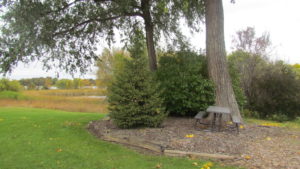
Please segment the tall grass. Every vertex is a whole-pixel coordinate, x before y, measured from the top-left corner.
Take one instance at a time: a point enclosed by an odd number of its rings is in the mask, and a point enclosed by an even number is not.
[[[10,91],[1,91],[0,94],[0,99],[9,99],[20,100],[24,100],[29,99],[21,93],[20,92]]]
[[[105,94],[105,90],[101,89],[102,90],[96,89],[79,89],[75,90],[50,90],[28,91],[24,91],[21,93],[13,93],[17,96],[12,96],[12,94],[9,95],[13,97],[0,97],[0,106],[16,107],[24,107],[43,108],[61,110],[67,111],[84,112],[103,113],[107,113],[107,103],[105,99],[101,98],[94,98],[82,97],[80,96],[97,95],[101,95]],[[27,99],[17,99],[22,97]],[[77,97],[70,97],[75,96]]]
[[[105,88],[102,88],[98,89],[68,89],[62,90],[64,89],[52,90],[37,90],[23,91],[28,95],[44,95],[61,96],[101,96],[106,95],[106,90]]]

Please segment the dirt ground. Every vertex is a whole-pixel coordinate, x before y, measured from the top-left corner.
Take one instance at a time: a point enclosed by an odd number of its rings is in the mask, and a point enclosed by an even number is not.
[[[231,155],[237,157],[235,160],[223,161],[222,163],[230,165],[240,166],[252,169],[300,169],[300,131],[292,130],[280,127],[262,126],[251,124],[245,124],[237,136],[236,131],[228,129],[224,129],[219,132],[212,132],[203,126],[200,125],[194,126],[196,120],[189,118],[169,118],[163,123],[161,128],[120,129],[119,129],[109,120],[101,120],[89,124],[98,129],[90,132],[98,136],[109,133],[111,136],[120,137],[124,136],[132,138],[137,138],[146,140],[150,140],[163,146],[169,149],[205,153]]]

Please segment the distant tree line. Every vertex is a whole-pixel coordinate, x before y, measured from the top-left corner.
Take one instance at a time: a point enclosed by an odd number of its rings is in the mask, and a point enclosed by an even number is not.
[[[84,79],[76,78],[74,79],[61,79],[56,81],[55,86],[60,89],[77,89],[90,86],[96,86],[96,80],[92,79]]]
[[[55,87],[56,87],[59,89],[78,89],[87,86],[95,86],[96,84],[96,80],[92,79],[82,79],[78,78],[72,79],[61,79],[49,77],[42,77],[38,78],[34,78],[24,79],[19,80],[20,84],[26,89],[30,90],[41,89],[49,89],[54,86]]]
[[[20,84],[25,87],[25,88],[29,90],[40,89],[48,89],[55,84],[58,79],[57,78],[45,77],[47,78],[41,77],[37,78],[33,78],[23,79],[19,80]]]

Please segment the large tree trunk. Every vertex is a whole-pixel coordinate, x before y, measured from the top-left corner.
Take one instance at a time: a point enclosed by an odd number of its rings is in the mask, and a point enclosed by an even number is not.
[[[205,7],[206,29],[206,51],[208,59],[208,65],[209,75],[211,79],[215,84],[216,88],[216,105],[219,106],[229,107],[232,113],[242,119],[240,113],[236,99],[233,90],[230,76],[228,70],[225,47],[224,34],[224,16],[223,9],[222,0],[205,0]],[[225,117],[224,121],[225,120],[229,120],[229,117]]]
[[[153,71],[155,71],[157,68],[156,53],[154,45],[154,30],[151,16],[150,11],[150,4],[149,0],[142,0],[141,5],[141,6],[143,13],[143,17],[145,24],[146,35],[147,51],[148,53],[150,70]]]

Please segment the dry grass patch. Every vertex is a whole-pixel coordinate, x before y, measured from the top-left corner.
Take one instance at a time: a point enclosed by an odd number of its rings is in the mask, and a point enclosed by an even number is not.
[[[85,102],[87,101],[81,102],[76,102],[68,100],[20,100],[2,99],[4,100],[0,100],[0,106],[3,107],[25,107],[38,108],[42,108],[60,110],[68,111],[81,112],[86,112],[103,113],[107,113],[107,106],[106,101],[101,101],[99,98],[98,101],[94,101],[98,99],[95,99],[90,102]]]
[[[12,107],[14,106],[21,107],[44,108],[68,111],[81,112],[107,113],[107,101],[102,98],[89,98],[83,96],[91,96],[89,95],[96,96],[102,95],[106,92],[102,89],[76,89],[72,90],[51,90],[29,91],[23,91],[22,93],[27,99],[16,100],[18,99],[0,99],[0,106],[5,106]]]
[[[23,93],[27,95],[31,95],[35,96],[37,95],[39,96],[43,95],[60,96],[99,96],[106,95],[106,90],[105,88],[101,88],[99,89],[68,89],[64,90],[60,89],[56,90],[34,90],[24,91]]]

